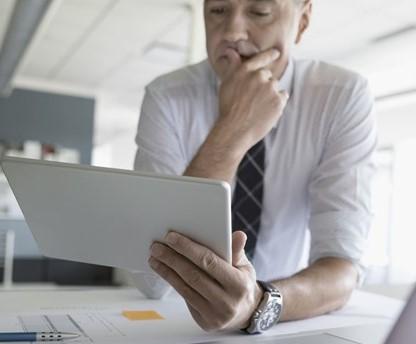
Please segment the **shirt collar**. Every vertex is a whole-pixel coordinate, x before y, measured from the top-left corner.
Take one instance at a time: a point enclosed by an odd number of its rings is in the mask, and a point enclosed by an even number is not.
[[[294,67],[294,63],[292,58],[289,58],[289,60],[285,70],[282,76],[278,82],[278,87],[280,91],[284,91],[288,92],[289,96],[289,101],[292,96],[293,90],[293,85]],[[279,121],[278,121],[274,124],[273,129],[276,129],[278,125]]]
[[[293,60],[291,57],[288,62],[287,66],[282,76],[279,81],[279,90],[283,90],[287,91],[291,96],[292,91],[293,75],[294,69],[294,65]]]

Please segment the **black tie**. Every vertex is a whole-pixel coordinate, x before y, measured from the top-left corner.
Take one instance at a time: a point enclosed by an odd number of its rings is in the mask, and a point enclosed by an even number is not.
[[[243,230],[247,236],[247,242],[245,248],[247,257],[251,260],[253,259],[258,233],[260,228],[263,194],[263,181],[264,171],[265,149],[264,140],[261,140],[248,151],[239,165],[237,172],[236,184],[233,197],[232,206],[232,215],[233,231],[238,230]]]

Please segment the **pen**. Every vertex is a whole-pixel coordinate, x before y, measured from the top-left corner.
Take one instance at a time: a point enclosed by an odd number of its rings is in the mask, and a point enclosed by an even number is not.
[[[56,341],[60,341],[62,340],[78,338],[80,336],[74,333],[56,332],[19,332],[1,333],[0,331],[0,342],[37,342]]]

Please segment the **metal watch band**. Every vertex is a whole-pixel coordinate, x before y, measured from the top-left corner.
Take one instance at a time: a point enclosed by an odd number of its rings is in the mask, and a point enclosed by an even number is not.
[[[264,289],[264,291],[270,292],[272,295],[273,296],[279,297],[282,298],[282,296],[280,292],[275,286],[270,283],[258,280],[259,285]]]
[[[257,281],[264,291],[264,295],[259,305],[252,315],[249,326],[243,330],[247,333],[252,334],[260,333],[268,329],[278,323],[282,312],[283,304],[283,298],[279,290],[273,285],[267,282],[261,281]]]

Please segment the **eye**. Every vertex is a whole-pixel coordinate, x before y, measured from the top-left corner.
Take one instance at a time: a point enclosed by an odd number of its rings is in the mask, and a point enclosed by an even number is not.
[[[261,17],[266,17],[270,15],[271,14],[270,12],[266,12],[252,11],[251,13],[256,16]]]
[[[223,15],[225,13],[226,9],[223,7],[219,7],[217,8],[212,8],[210,11],[210,13],[217,15]]]
[[[249,8],[249,11],[252,16],[259,17],[268,17],[272,15],[273,11],[273,9],[269,6],[254,6]]]

